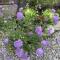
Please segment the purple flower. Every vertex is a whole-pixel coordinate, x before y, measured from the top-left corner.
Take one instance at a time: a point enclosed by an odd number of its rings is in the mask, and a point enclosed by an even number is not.
[[[44,53],[44,52],[42,48],[38,48],[36,51],[36,55],[39,57],[43,57]]]
[[[24,53],[23,49],[18,48],[18,49],[15,50],[15,54],[19,57],[23,57],[22,56]]]
[[[57,24],[59,20],[59,16],[55,15],[54,17],[53,15],[53,20],[54,24]]]
[[[18,20],[20,20],[24,18],[24,16],[22,12],[17,12],[17,16],[16,14]]]
[[[54,9],[52,9],[52,12],[55,13],[57,11]]]
[[[8,38],[4,38],[3,41],[3,42],[5,45],[8,44],[9,40]]]
[[[41,42],[42,46],[45,47],[49,46],[49,44],[48,40],[44,40],[42,41]]]
[[[41,26],[37,26],[35,30],[35,32],[36,32],[38,36],[42,36],[43,34],[43,30]]]
[[[28,56],[26,52],[22,49],[19,48],[15,50],[15,54],[20,58],[25,59],[27,59]]]
[[[54,33],[54,27],[53,26],[49,26],[48,29],[48,34],[49,36]]]
[[[21,41],[20,39],[14,42],[14,47],[19,48],[23,46],[23,41]]]
[[[27,51],[26,53],[25,51],[21,58],[23,59],[27,59],[28,57]]]

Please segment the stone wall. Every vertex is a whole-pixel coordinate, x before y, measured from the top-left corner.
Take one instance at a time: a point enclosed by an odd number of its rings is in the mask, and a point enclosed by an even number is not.
[[[0,4],[6,4],[17,3],[17,0],[0,0]]]
[[[5,17],[10,16],[15,16],[17,9],[17,5],[15,4],[11,5],[0,5],[0,16],[7,16]]]

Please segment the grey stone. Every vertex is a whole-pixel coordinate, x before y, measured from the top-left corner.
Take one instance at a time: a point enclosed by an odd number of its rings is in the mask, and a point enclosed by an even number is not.
[[[4,15],[4,17],[8,17],[11,16],[9,17],[14,16],[16,15],[17,8],[17,5],[15,4],[11,5],[2,5],[2,13],[0,13]],[[0,4],[0,6],[1,6],[1,5]]]
[[[54,25],[54,29],[56,30],[60,30],[60,20],[57,25]]]

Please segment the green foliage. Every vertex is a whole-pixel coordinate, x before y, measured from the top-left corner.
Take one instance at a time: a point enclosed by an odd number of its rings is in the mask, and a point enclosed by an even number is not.
[[[36,4],[50,4],[52,6],[57,3],[60,2],[60,0],[31,0],[33,1],[29,0],[25,0],[29,3],[31,2],[35,3],[34,7]]]
[[[51,9],[47,9],[43,12],[43,16],[47,19],[48,19],[48,23],[47,21],[48,24],[53,24],[53,19],[51,18],[55,15],[51,12]]]
[[[36,16],[36,11],[33,9],[26,7],[28,8],[24,9],[25,18],[29,19],[28,20]]]
[[[60,8],[59,10],[58,8],[57,13],[59,13],[59,17],[60,15]]]
[[[40,45],[41,40],[48,38],[48,34],[47,36],[46,31],[48,25],[52,25],[53,23],[53,22],[52,18],[54,14],[51,12],[51,9],[46,9],[41,16],[44,16],[44,18],[47,17],[47,24],[45,20],[46,19],[42,19],[42,22],[40,18],[40,20],[37,19],[37,14],[35,10],[30,8],[26,8],[24,11],[24,13],[25,15],[23,20],[18,20],[15,18],[10,19],[6,20],[7,19],[0,18],[0,30],[1,30],[5,33],[6,33],[8,37],[10,40],[9,41],[9,45],[8,43],[7,48],[11,53],[13,49],[14,51],[14,47],[13,44],[16,39],[21,39],[24,43],[23,49],[29,52],[34,51],[36,48],[41,47],[41,43]],[[35,32],[35,28],[36,26],[40,26],[41,25],[42,26],[44,33],[42,37],[39,37]],[[30,35],[27,33],[31,32],[34,33]],[[39,15],[38,14],[38,16],[39,16]]]

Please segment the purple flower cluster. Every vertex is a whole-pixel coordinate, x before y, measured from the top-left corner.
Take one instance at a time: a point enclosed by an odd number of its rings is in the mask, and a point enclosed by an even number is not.
[[[49,46],[49,44],[48,40],[42,40],[41,43],[43,47]]]
[[[44,52],[42,48],[38,48],[36,51],[36,55],[39,57],[43,57],[44,53]]]
[[[57,11],[54,9],[52,9],[52,13],[55,13]]]
[[[14,47],[19,48],[23,46],[23,43],[20,39],[14,42]]]
[[[41,57],[45,56],[44,55],[44,49],[43,49],[45,47],[49,47],[49,41],[48,40],[45,40],[41,41],[41,45],[44,47],[42,48],[39,48],[36,50],[36,56]]]
[[[3,41],[4,44],[7,45],[9,41],[9,39],[8,38],[4,38]]]
[[[26,59],[27,60],[28,58],[28,54],[21,48],[23,45],[23,41],[20,39],[18,39],[18,40],[14,42],[14,47],[16,48],[15,53],[19,58]]]
[[[45,47],[49,47],[49,41],[47,40],[43,40],[42,39],[41,44],[43,48],[38,48],[36,51],[36,56],[41,57],[43,57],[44,53],[43,47],[44,48]],[[35,31],[38,36],[42,36],[43,34],[43,30],[41,26],[37,26],[35,30]],[[55,31],[54,30],[53,28],[51,29],[50,27],[48,30],[50,35],[51,34]]]
[[[15,53],[18,57],[24,60],[24,59],[27,60],[28,60],[28,56],[27,52],[26,52],[21,48],[23,45],[23,44],[22,40],[18,39],[18,40],[14,42],[14,47],[16,48]],[[41,57],[43,57],[44,53],[44,50],[42,48],[38,48],[36,51],[36,56]],[[49,46],[49,44],[48,40],[44,40],[42,41],[41,42],[42,46],[44,47]]]
[[[23,13],[21,12],[17,12],[17,15],[16,16],[18,20],[22,20],[24,17]]]
[[[55,15],[54,17],[53,15],[53,20],[54,24],[57,24],[59,20],[59,16]]]
[[[36,32],[38,36],[42,36],[43,34],[43,30],[41,26],[37,26],[35,30],[35,32]]]
[[[24,52],[24,50],[19,48],[15,50],[15,54],[20,58],[27,59],[28,56],[26,52]]]
[[[48,29],[48,34],[49,36],[55,32],[54,28],[51,26],[49,26]]]

